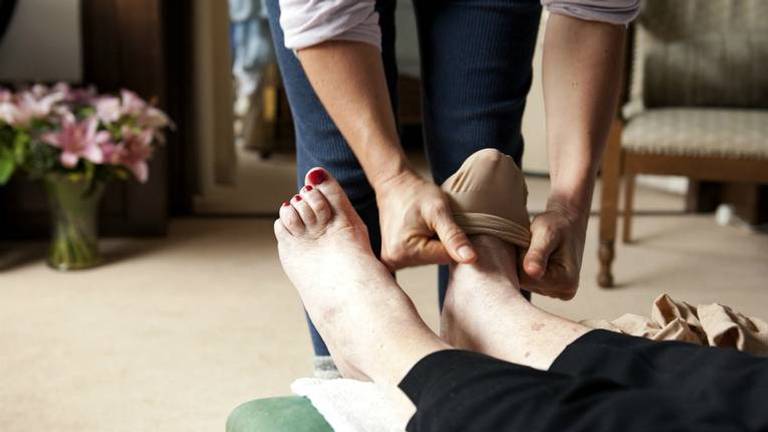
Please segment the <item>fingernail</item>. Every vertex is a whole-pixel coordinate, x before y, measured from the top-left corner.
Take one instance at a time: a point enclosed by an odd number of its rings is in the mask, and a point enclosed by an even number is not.
[[[302,199],[303,198],[299,195],[295,195],[294,198],[295,201],[301,201]]]
[[[475,255],[471,247],[465,245],[459,248],[458,251],[459,256],[464,260],[468,260],[474,258]]]
[[[311,185],[307,185],[303,188],[306,189],[304,190],[308,192],[313,190],[313,187]]]
[[[320,169],[315,169],[308,174],[308,179],[311,184],[316,185],[322,184],[327,178],[327,176],[324,170]]]
[[[282,204],[283,207],[288,206],[291,204],[287,201],[284,201]]]

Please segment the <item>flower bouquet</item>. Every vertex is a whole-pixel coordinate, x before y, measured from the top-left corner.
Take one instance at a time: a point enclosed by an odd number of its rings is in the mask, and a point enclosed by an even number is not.
[[[98,205],[106,184],[113,179],[134,179],[145,183],[148,178],[148,162],[156,145],[163,142],[163,131],[172,124],[166,114],[132,92],[124,90],[118,95],[100,95],[92,88],[72,88],[65,84],[58,84],[52,87],[38,85],[14,92],[0,87],[0,185],[7,183],[13,175],[20,172],[44,182],[50,200],[53,230],[48,262],[54,268],[64,270],[89,268],[101,262],[98,248],[97,223]]]

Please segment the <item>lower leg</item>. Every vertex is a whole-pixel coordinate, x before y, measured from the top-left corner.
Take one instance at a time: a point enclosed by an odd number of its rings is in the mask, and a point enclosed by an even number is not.
[[[590,330],[586,327],[543,311],[530,303],[521,295],[517,274],[517,255],[514,247],[494,237],[480,235],[471,238],[478,253],[478,260],[472,264],[460,264],[452,266],[441,322],[441,337],[447,342],[459,348],[477,351],[508,361],[541,369],[548,369],[558,355],[572,342]]]

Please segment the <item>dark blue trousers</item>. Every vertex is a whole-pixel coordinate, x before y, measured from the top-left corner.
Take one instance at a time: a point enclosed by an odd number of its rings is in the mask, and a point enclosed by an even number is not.
[[[523,150],[521,123],[526,98],[532,79],[532,62],[541,11],[539,0],[455,0],[423,1],[414,0],[421,58],[424,141],[434,180],[438,185],[453,173],[469,155],[483,148],[496,148],[520,161]],[[372,188],[352,151],[316,96],[296,56],[284,47],[283,34],[279,24],[279,0],[266,0],[277,57],[295,124],[297,151],[297,185],[301,188],[306,171],[316,166],[324,167],[337,178],[368,227],[374,252],[380,251],[381,245],[378,212]],[[395,59],[395,0],[378,0],[376,7],[379,14],[382,37],[382,56],[394,112],[397,105],[397,67]],[[328,349],[310,322],[310,329],[316,355],[328,355]],[[447,268],[441,268],[438,274],[441,304],[447,280]]]

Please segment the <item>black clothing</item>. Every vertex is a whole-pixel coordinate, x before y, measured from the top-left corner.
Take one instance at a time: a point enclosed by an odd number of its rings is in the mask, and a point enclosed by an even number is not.
[[[476,353],[454,350],[436,352],[419,361],[401,382],[400,387],[416,405],[417,411],[407,427],[408,432],[537,431],[569,432],[573,431],[600,432],[667,431],[768,431],[768,360],[728,349],[708,348],[680,342],[657,342],[595,329],[567,347],[547,372],[506,362]]]

